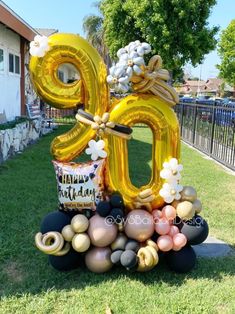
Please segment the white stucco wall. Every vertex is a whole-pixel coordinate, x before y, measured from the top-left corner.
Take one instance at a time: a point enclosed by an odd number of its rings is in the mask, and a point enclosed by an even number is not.
[[[4,71],[0,71],[0,113],[4,113],[2,112],[5,111],[7,120],[11,120],[20,115],[20,101],[21,97],[20,92],[20,74],[9,73],[8,63],[9,57],[9,53],[20,56],[20,36],[8,29],[3,25],[0,24],[0,49],[4,49]]]

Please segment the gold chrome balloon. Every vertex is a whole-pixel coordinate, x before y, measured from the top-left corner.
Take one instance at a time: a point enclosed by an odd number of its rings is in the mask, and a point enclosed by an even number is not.
[[[54,107],[61,109],[75,108],[78,103],[84,104],[86,110],[95,115],[101,115],[108,109],[109,99],[109,89],[106,80],[107,73],[105,64],[95,48],[94,48],[84,39],[78,35],[57,33],[52,35],[48,39],[50,49],[43,58],[32,57],[30,63],[30,70],[32,81],[38,95],[47,103]],[[89,141],[95,136],[95,131],[88,126],[82,125],[77,123],[70,131],[63,135],[59,136],[52,142],[51,149],[52,153],[57,160],[64,161],[69,161],[81,153]],[[65,63],[70,63],[80,72],[81,79],[70,84],[65,84],[59,80],[57,74],[59,66]]]
[[[159,194],[159,191],[162,187],[163,181],[160,177],[160,171],[164,162],[169,159],[174,157],[179,159],[180,151],[180,137],[178,121],[176,115],[167,102],[159,99],[155,96],[144,94],[137,94],[128,96],[115,105],[110,114],[110,120],[114,122],[126,125],[131,127],[137,123],[143,123],[149,126],[152,131],[153,136],[152,153],[152,174],[150,182],[145,186],[138,188],[132,184],[129,177],[128,157],[127,140],[111,135],[106,137],[106,143],[108,147],[109,154],[107,159],[106,176],[105,180],[107,187],[110,192],[115,191],[119,191],[123,196],[126,206],[130,209],[134,209],[136,199],[141,191],[150,189],[155,197],[151,202],[152,208],[157,208],[163,205],[164,201]]]
[[[61,232],[62,235],[66,241],[71,242],[73,238],[75,235],[75,234],[74,230],[73,230],[71,225],[68,225],[64,226]]]

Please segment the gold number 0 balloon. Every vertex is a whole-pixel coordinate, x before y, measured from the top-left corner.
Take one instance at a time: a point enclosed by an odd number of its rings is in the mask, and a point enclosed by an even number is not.
[[[98,53],[89,43],[78,35],[68,34],[55,34],[49,37],[49,41],[50,49],[43,58],[32,57],[30,63],[30,71],[33,84],[39,96],[47,103],[54,107],[61,109],[76,108],[77,103],[83,103],[88,111],[93,114],[101,115],[107,110],[109,101],[109,92],[106,80],[107,73],[105,65]],[[96,134],[89,126],[81,125],[77,123],[70,131],[63,135],[57,137],[52,143],[51,150],[56,159],[62,161],[69,161],[76,157],[85,147],[90,139]],[[82,80],[69,84],[65,84],[59,80],[57,74],[59,66],[65,63],[69,63],[75,66],[80,74]]]
[[[110,115],[110,120],[116,122],[126,125],[131,126],[137,123],[144,123],[149,126],[153,133],[152,156],[152,174],[151,179],[148,185],[144,186],[139,189],[132,184],[129,177],[127,141],[119,137],[108,135],[107,142],[109,150],[109,154],[107,159],[106,180],[107,188],[111,191],[119,191],[124,198],[125,203],[128,209],[134,209],[137,196],[141,190],[151,188],[155,199],[151,203],[151,208],[156,208],[161,206],[165,203],[160,196],[158,191],[162,188],[163,181],[160,177],[159,173],[162,168],[163,162],[172,157],[179,158],[180,148],[180,138],[178,121],[176,115],[167,102],[163,101],[152,95],[136,94],[124,98],[120,103],[115,106]]]

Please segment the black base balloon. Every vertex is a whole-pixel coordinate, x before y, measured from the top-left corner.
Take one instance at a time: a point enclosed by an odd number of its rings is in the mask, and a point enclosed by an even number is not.
[[[192,246],[185,246],[179,251],[174,251],[172,250],[165,254],[165,256],[166,262],[170,269],[176,272],[183,273],[189,272],[190,270],[194,268],[196,261],[196,255],[194,251],[191,247]]]
[[[43,234],[50,231],[54,231],[61,232],[64,226],[70,224],[71,219],[69,215],[66,213],[59,211],[54,211],[45,216],[42,221],[40,229],[41,233]]]
[[[123,199],[121,195],[117,193],[115,193],[111,196],[110,201],[110,203],[113,208],[118,208],[122,209],[124,208],[124,204]]]
[[[67,271],[72,270],[82,265],[83,263],[83,257],[78,253],[72,249],[71,249],[68,254],[67,254],[63,256],[59,256],[49,255],[49,262],[54,269],[61,271]]]
[[[197,215],[196,216],[192,218],[194,219],[184,222],[183,221],[183,225],[181,229],[181,233],[183,233],[186,237],[189,245],[196,245],[201,243],[206,240],[207,237],[209,232],[209,228],[207,222],[201,216]]]

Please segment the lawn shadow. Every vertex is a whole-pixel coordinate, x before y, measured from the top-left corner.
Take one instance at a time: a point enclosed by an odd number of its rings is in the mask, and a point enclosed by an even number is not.
[[[23,260],[15,260],[12,262],[5,263],[5,274],[4,283],[0,290],[0,295],[6,297],[11,296],[15,296],[19,297],[24,294],[38,295],[36,294],[44,293],[49,290],[68,291],[72,289],[77,289],[81,290],[90,287],[98,287],[104,283],[112,281],[116,282],[124,280],[132,280],[137,281],[146,286],[158,286],[166,285],[177,288],[185,284],[186,280],[212,280],[219,283],[223,280],[225,275],[235,276],[235,259],[234,254],[223,258],[198,258],[194,269],[188,273],[182,274],[171,271],[166,265],[164,257],[162,256],[159,263],[156,268],[149,272],[143,273],[133,272],[128,272],[124,269],[120,267],[115,267],[109,272],[102,274],[96,274],[89,271],[83,265],[75,270],[66,272],[60,272],[52,268],[47,259],[47,257],[36,250],[31,242],[30,252],[30,256]],[[232,248],[235,252],[235,247]]]

